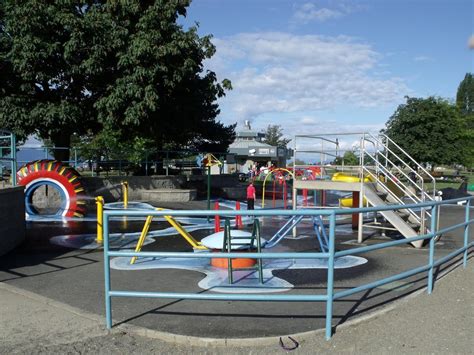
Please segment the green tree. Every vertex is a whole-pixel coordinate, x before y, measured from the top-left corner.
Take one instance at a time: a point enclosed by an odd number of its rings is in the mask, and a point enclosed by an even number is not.
[[[472,73],[466,73],[464,78],[459,85],[456,96],[456,105],[464,115],[474,115],[474,77]]]
[[[456,106],[444,99],[432,97],[424,98],[416,98],[406,97],[406,103],[398,106],[397,110],[390,118],[386,124],[386,128],[383,132],[391,138],[413,157],[417,161],[433,165],[459,163],[463,160],[464,154],[462,132],[465,128],[465,121],[462,119]]]
[[[462,138],[464,142],[464,158],[462,162],[466,167],[470,168],[474,167],[474,75],[471,73],[466,73],[458,88],[456,98],[456,104],[465,122],[466,129],[462,133]]]
[[[234,125],[226,126],[216,120],[219,110],[216,100],[225,94],[225,89],[232,89],[229,81],[218,82],[215,73],[203,68],[203,62],[216,52],[209,36],[199,37],[196,26],[185,29],[177,23],[178,17],[184,16],[191,0],[119,1],[73,1],[51,2],[2,0],[0,4],[0,126],[11,129],[23,138],[33,133],[57,146],[70,146],[71,135],[85,136],[89,131],[98,132],[105,127],[114,127],[121,141],[134,142],[136,137],[152,138],[154,148],[161,149],[165,145],[183,148],[210,148],[224,150],[234,137]]]
[[[291,139],[283,138],[283,131],[280,125],[268,125],[265,132],[265,137],[264,142],[268,144],[273,146],[282,147],[286,148],[288,143],[292,140]]]
[[[344,164],[346,166],[358,166],[359,164],[359,159],[355,153],[351,151],[346,151],[343,156],[344,157],[338,157],[334,160],[334,164],[336,165],[340,165]]]

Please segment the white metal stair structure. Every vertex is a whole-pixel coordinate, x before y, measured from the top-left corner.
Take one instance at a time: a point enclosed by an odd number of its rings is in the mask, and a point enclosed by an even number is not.
[[[369,205],[376,207],[385,206],[392,204],[400,205],[415,204],[435,199],[435,180],[432,175],[386,135],[375,136],[364,132],[360,145],[360,173],[361,181],[368,177],[371,182],[362,182],[362,194]],[[414,209],[410,208],[379,212],[392,227],[378,221],[376,215],[373,222],[365,223],[362,227],[391,230],[396,230],[407,239],[427,232],[428,221],[431,217],[430,212],[423,208]],[[424,179],[429,179],[433,184],[433,193],[429,194],[425,188]],[[418,241],[411,243],[418,248],[422,246],[423,241]],[[408,182],[403,182],[400,178],[404,178]]]

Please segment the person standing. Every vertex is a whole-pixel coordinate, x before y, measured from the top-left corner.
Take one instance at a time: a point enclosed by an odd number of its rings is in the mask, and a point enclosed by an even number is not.
[[[256,197],[256,191],[252,181],[247,188],[247,210],[254,210],[254,204]]]

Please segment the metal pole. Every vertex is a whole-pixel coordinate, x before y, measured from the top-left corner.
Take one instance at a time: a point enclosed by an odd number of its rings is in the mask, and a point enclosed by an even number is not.
[[[17,184],[16,176],[17,168],[16,148],[16,136],[13,132],[11,135],[11,149],[10,154],[12,159],[11,164],[11,166],[12,186],[16,186]]]
[[[104,232],[104,244],[103,248],[104,254],[104,272],[105,294],[106,321],[106,327],[111,330],[112,327],[112,309],[110,291],[111,287],[110,276],[110,262],[108,252],[109,254],[109,236],[108,219],[108,215],[104,215],[104,224],[103,228]]]
[[[129,186],[127,181],[124,181],[121,183],[122,187],[122,191],[123,205],[126,210],[128,207],[128,200],[129,190]]]
[[[145,154],[145,176],[148,176],[148,151],[146,151]]]
[[[256,240],[257,242],[257,252],[261,254],[261,237],[259,220],[257,217],[254,222]],[[264,283],[263,279],[262,260],[261,258],[257,259],[258,265],[258,271],[260,285]],[[250,246],[253,247],[253,246],[254,245]]]
[[[360,183],[359,204],[358,208],[363,208],[364,195],[365,193],[364,188],[365,190],[364,183],[364,165],[365,143],[365,134],[364,134],[360,141]],[[358,243],[362,243],[363,241],[363,214],[359,212],[358,217]]]
[[[102,196],[98,196],[97,198],[96,196],[97,214],[97,233],[96,242],[98,243],[102,243],[103,241],[103,212],[104,200]]]
[[[326,340],[330,339],[332,335],[332,322],[333,306],[334,284],[334,279],[335,241],[335,213],[330,214],[329,235],[329,250],[327,282],[327,289],[326,312],[326,322],[325,326],[326,330],[325,334],[326,336]]]
[[[431,214],[431,233],[434,233],[432,237],[430,238],[429,247],[429,259],[428,282],[428,294],[431,294],[433,290],[433,275],[434,255],[436,235],[436,228],[437,210],[439,207],[438,205],[434,205]]]
[[[225,220],[224,233],[224,245],[226,248],[228,253],[232,252],[231,231],[230,227],[230,223],[228,219]],[[228,282],[229,284],[233,284],[233,277],[232,262],[232,258],[228,258]]]
[[[298,188],[297,190],[294,186],[293,188],[292,203],[293,211],[296,211],[297,209],[297,200]],[[296,223],[292,229],[292,234],[295,239],[297,235],[297,232]],[[295,183],[296,177],[296,173],[295,176],[293,178],[293,184]]]
[[[211,204],[210,205],[211,187],[211,166],[208,166],[207,169],[207,206],[207,210],[210,210]],[[210,220],[210,216],[208,214],[207,218],[207,222],[211,221]]]
[[[470,212],[470,208],[471,200],[467,200],[465,214],[465,221],[466,225],[464,227],[464,248],[466,248],[464,252],[463,259],[463,267],[466,268],[467,266],[467,261],[468,251],[467,247],[469,240],[469,230]]]

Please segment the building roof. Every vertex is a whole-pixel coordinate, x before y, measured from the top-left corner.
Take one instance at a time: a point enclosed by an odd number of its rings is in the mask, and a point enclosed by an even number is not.
[[[253,140],[237,140],[239,141],[235,141],[229,145],[229,149],[247,149],[250,147],[259,147],[270,148],[274,146],[271,146],[271,145]]]

